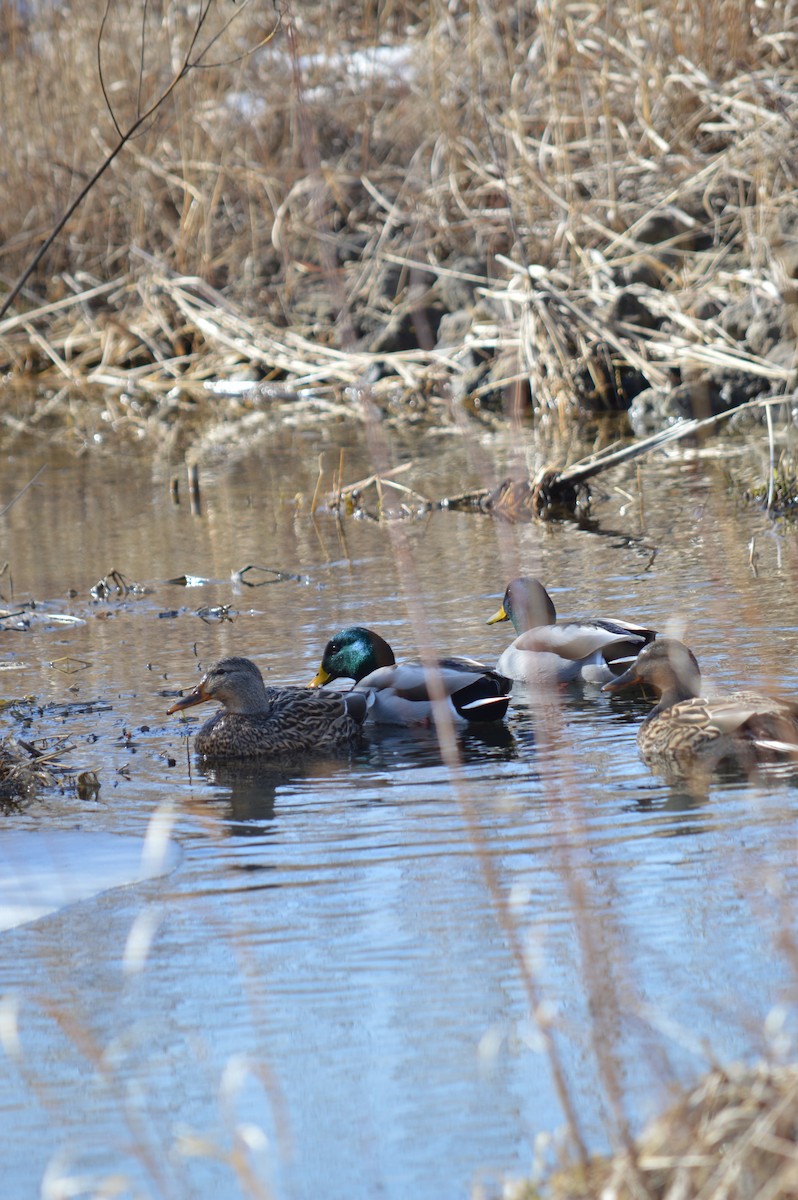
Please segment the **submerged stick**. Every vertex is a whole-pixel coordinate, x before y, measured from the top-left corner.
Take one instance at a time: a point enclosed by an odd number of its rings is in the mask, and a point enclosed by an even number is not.
[[[4,508],[0,509],[0,516],[4,516],[30,488],[46,468],[48,464],[43,464],[34,475]]]

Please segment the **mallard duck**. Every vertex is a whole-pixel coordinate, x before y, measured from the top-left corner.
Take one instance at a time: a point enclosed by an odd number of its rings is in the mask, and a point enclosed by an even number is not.
[[[623,674],[603,686],[603,691],[614,692],[642,682],[659,695],[659,701],[640,725],[637,740],[641,755],[646,762],[703,760],[714,765],[727,758],[752,761],[758,758],[798,751],[798,705],[757,693],[741,692],[710,698],[701,696],[701,678],[698,662],[687,646],[675,639],[662,638],[644,647],[631,667]]]
[[[614,678],[622,667],[622,660],[627,660],[656,637],[655,631],[620,620],[598,618],[558,623],[555,607],[545,587],[534,577],[519,577],[508,584],[500,609],[486,622],[490,624],[511,620],[518,636],[499,657],[496,668],[500,673],[516,681],[531,683],[550,681],[564,683],[576,680],[593,683],[602,683]]]
[[[348,747],[357,741],[367,711],[366,698],[361,694],[326,692],[311,693],[304,687],[265,687],[260,670],[254,662],[242,657],[227,657],[213,663],[195,689],[167,709],[169,715],[210,700],[217,700],[224,706],[201,726],[195,737],[195,750],[201,755],[210,758],[259,757],[287,757]]]
[[[347,678],[355,681],[354,690],[369,696],[369,720],[377,723],[409,726],[433,724],[433,682],[423,664],[416,662],[397,664],[391,646],[375,631],[359,626],[345,629],[334,635],[326,645],[320,667],[308,687],[317,688],[335,679]],[[437,662],[440,682],[454,720],[477,723],[501,721],[507,711],[511,681],[471,658],[447,658]]]

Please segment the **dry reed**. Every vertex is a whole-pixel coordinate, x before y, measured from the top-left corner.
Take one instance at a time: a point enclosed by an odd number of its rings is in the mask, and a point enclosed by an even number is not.
[[[190,74],[91,191],[28,285],[15,313],[0,322],[0,359],[7,377],[32,377],[48,387],[95,384],[158,402],[169,393],[202,397],[204,381],[247,377],[332,392],[381,373],[416,395],[442,390],[479,355],[515,362],[505,379],[527,381],[535,408],[559,412],[577,400],[613,407],[620,373],[634,369],[662,387],[676,372],[741,371],[775,391],[790,386],[793,365],[742,351],[715,318],[725,304],[748,293],[792,303],[798,228],[795,179],[798,17],[787,0],[762,6],[746,0],[642,6],[630,2],[503,4],[444,10],[400,3],[368,6],[353,40],[343,43],[350,10],[316,4],[278,11],[242,4],[211,56],[218,66]],[[149,6],[109,9],[100,49],[109,112],[99,84],[97,38],[104,6],[90,2],[76,11],[48,6],[26,20],[5,6],[0,84],[7,133],[0,156],[8,203],[3,218],[2,274],[9,281],[22,269],[78,188],[128,125],[166,85],[193,32],[190,19]],[[416,347],[369,350],[385,323],[466,306],[473,315],[466,345],[443,352],[419,319]],[[658,328],[642,328],[618,304],[630,292],[644,301]],[[209,34],[230,19],[229,5],[209,5]],[[276,23],[276,38],[248,56]]]
[[[638,1139],[633,1154],[621,1153],[610,1159],[594,1159],[587,1174],[578,1169],[559,1173],[551,1180],[551,1194],[558,1200],[642,1200],[695,1200],[722,1197],[726,1200],[751,1200],[755,1197],[784,1200],[798,1195],[798,1069],[794,1066],[776,1066],[762,1062],[750,1067],[735,1064],[712,1070],[662,1115],[654,1120]],[[526,1185],[518,1185],[517,1198],[532,1194]]]

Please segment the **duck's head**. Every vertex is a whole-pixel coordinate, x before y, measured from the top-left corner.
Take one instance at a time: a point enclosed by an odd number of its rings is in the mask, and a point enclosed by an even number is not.
[[[605,684],[602,690],[612,692],[637,684],[642,684],[670,703],[700,695],[701,685],[700,669],[696,658],[686,645],[673,638],[660,638],[646,645],[640,652],[635,661],[624,674]]]
[[[486,623],[490,624],[510,620],[518,634],[530,629],[556,624],[556,609],[545,587],[535,577],[520,577],[510,582],[506,589],[501,607]]]
[[[390,666],[395,663],[394,654],[387,642],[376,633],[364,627],[350,627],[335,634],[326,645],[319,669],[308,687],[319,687],[336,678],[349,678],[359,681],[380,667]]]
[[[261,711],[268,706],[262,675],[256,664],[250,660],[242,657],[227,657],[216,662],[207,671],[196,688],[171,706],[167,711],[167,715],[212,700],[220,702],[229,713],[249,713]]]

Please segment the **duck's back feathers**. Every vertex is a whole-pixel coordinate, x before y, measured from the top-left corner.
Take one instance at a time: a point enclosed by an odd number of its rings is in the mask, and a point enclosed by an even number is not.
[[[268,757],[283,758],[336,750],[357,743],[367,711],[366,696],[350,693],[313,693],[304,688],[266,688],[270,708],[265,712],[240,714],[221,710],[202,725],[195,738],[195,750],[205,757]]]
[[[638,736],[638,743],[645,759],[710,755],[717,759],[761,752],[798,752],[798,722],[793,706],[763,695],[746,692],[717,697],[697,697],[682,701],[643,720]]]

